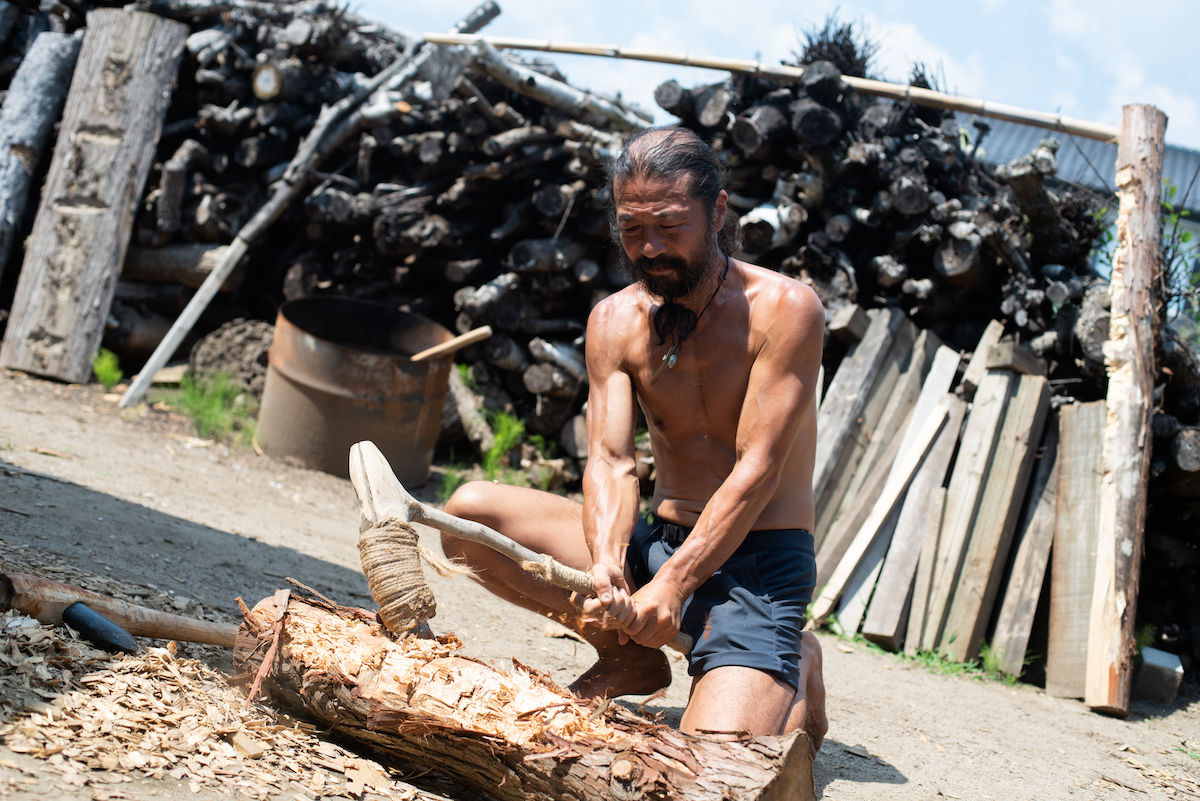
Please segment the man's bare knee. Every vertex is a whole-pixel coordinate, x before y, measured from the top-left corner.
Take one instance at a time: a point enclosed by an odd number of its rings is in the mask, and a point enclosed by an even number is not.
[[[481,481],[471,481],[456,489],[444,506],[444,510],[449,514],[465,519],[484,522],[481,518],[488,517],[490,508],[495,504],[489,502],[489,497],[494,494],[493,490],[494,486],[491,482]]]

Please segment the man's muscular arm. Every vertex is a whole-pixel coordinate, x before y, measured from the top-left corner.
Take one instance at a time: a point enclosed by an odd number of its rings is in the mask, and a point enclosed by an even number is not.
[[[683,603],[705,581],[712,576],[737,549],[779,488],[781,474],[806,413],[811,414],[823,343],[824,314],[814,292],[797,283],[787,287],[777,297],[761,297],[755,302],[765,304],[752,317],[752,334],[758,342],[758,351],[750,373],[747,391],[738,422],[735,463],[731,473],[709,500],[689,536],[651,581],[633,595],[634,619],[622,630],[642,646],[661,647],[678,631]]]
[[[592,555],[598,603],[585,604],[585,611],[592,615],[610,614],[617,619],[605,621],[610,625],[628,622],[633,608],[627,603],[630,590],[625,578],[625,553],[636,522],[639,500],[634,443],[637,415],[632,381],[622,367],[621,326],[613,321],[620,313],[616,297],[597,305],[589,318],[586,353],[589,384],[587,419],[588,458],[583,480],[584,501],[583,520],[585,537]]]

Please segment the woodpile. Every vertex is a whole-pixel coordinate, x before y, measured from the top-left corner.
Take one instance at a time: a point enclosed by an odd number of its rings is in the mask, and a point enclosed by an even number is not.
[[[48,262],[36,235],[22,254],[21,209],[40,205],[13,165],[0,165],[0,264],[11,246],[0,302],[15,294],[5,335],[4,362],[81,381],[101,333],[132,369],[158,345],[210,274],[239,259],[178,354],[184,357],[197,337],[236,317],[272,322],[282,301],[320,294],[370,298],[431,317],[459,334],[487,324],[494,336],[459,352],[443,420],[443,446],[461,441],[482,452],[494,442],[482,407],[512,411],[531,433],[559,443],[561,460],[514,450],[510,462],[555,463],[548,484],[578,479],[585,454],[583,333],[590,308],[628,282],[609,230],[605,167],[630,131],[650,124],[643,110],[571,86],[551,62],[501,53],[488,44],[426,46],[412,78],[372,85],[418,44],[324,0],[276,3],[142,0],[141,13],[186,24],[177,71],[153,73],[170,94],[153,151],[125,190],[138,199],[135,218],[115,221],[107,256],[72,268],[90,283],[84,304],[50,311],[32,289]],[[730,206],[740,215],[744,257],[810,284],[826,306],[828,327],[816,474],[823,614],[898,650],[944,647],[955,658],[972,658],[989,639],[1012,673],[1022,668],[1044,574],[1052,573],[1050,630],[1091,611],[1069,606],[1095,579],[1073,554],[1089,552],[1086,493],[1101,442],[1088,420],[1109,389],[1105,352],[1118,293],[1087,259],[1099,232],[1101,199],[1055,181],[1057,141],[1049,137],[1031,154],[992,171],[975,158],[979,142],[949,112],[856,93],[833,62],[809,59],[797,83],[741,74],[690,88],[669,80],[655,90],[657,104],[708,140],[729,169]],[[1200,611],[1179,598],[1197,598],[1194,519],[1200,512],[1200,357],[1175,331],[1153,332],[1161,372],[1147,394],[1153,408],[1145,571],[1141,622],[1153,624],[1160,644],[1200,665]],[[84,28],[87,3],[56,4],[0,37],[10,96],[0,117],[0,138],[15,144],[4,158],[50,156],[44,120],[7,126],[9,101],[62,83],[48,64],[34,69],[33,33],[53,31],[59,60],[72,58],[63,36]],[[370,96],[320,138],[330,107]],[[652,455],[639,450],[639,475],[647,491],[654,484]],[[81,320],[69,338],[45,322]],[[1048,685],[1060,684],[1058,658],[1046,668]],[[1071,652],[1070,639],[1049,645],[1050,655]],[[44,197],[38,214],[63,213]],[[252,365],[262,356],[245,351],[236,359]]]

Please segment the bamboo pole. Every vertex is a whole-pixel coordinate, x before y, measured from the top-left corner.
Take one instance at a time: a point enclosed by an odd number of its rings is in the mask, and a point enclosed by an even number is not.
[[[1151,105],[1125,105],[1116,176],[1118,199],[1117,242],[1111,277],[1112,313],[1109,338],[1104,347],[1108,376],[1107,413],[1101,461],[1102,470],[1095,578],[1088,645],[1085,703],[1095,711],[1125,717],[1128,713],[1135,652],[1134,631],[1151,456],[1150,433],[1156,375],[1155,356],[1158,302],[1153,288],[1162,268],[1160,199],[1166,115]]]
[[[689,54],[627,48],[619,46],[518,38],[454,34],[426,33],[423,38],[429,43],[467,45],[485,42],[502,49],[519,49],[626,59],[744,73],[784,81],[796,82],[803,75],[803,68],[782,64],[772,65],[753,60],[695,56]],[[1117,127],[975,98],[959,96],[922,88],[844,75],[842,80],[859,93],[932,107],[965,112],[1045,128],[1100,141],[1117,142],[1120,136]]]

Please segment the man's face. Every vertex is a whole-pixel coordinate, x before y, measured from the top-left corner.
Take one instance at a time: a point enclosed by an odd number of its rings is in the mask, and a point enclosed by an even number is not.
[[[669,179],[632,178],[615,186],[616,215],[620,239],[634,279],[642,283],[651,294],[665,299],[685,297],[695,289],[720,256],[714,225],[725,220],[725,192],[721,193],[716,206],[716,219],[708,214],[701,201],[691,196],[689,175]]]

